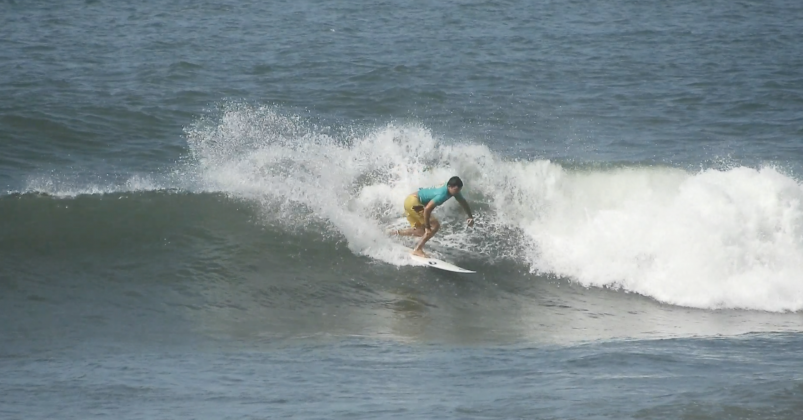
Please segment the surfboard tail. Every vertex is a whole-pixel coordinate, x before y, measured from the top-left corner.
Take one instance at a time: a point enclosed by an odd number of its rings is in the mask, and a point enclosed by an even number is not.
[[[415,261],[430,267],[452,272],[461,273],[477,273],[474,271],[468,270],[445,261],[434,258],[428,258],[415,255],[411,255],[411,258]]]

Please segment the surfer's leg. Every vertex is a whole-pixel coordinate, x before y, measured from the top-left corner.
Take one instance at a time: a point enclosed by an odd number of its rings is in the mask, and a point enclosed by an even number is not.
[[[440,225],[439,221],[433,217],[430,217],[430,223],[431,229],[429,234],[424,234],[420,241],[414,249],[412,253],[416,255],[424,257],[428,257],[423,251],[425,244],[436,234],[439,229]]]
[[[412,227],[405,229],[400,229],[394,232],[396,235],[403,236],[415,236],[419,237],[424,235],[425,230],[423,227],[423,215],[417,212],[413,212],[406,215],[408,221]]]
[[[399,229],[392,233],[401,236],[415,236],[419,237],[424,235],[423,222],[424,224],[423,210],[424,208],[418,199],[417,195],[411,194],[406,199],[404,205],[406,219],[407,219],[411,227],[406,229]]]
[[[396,235],[403,236],[414,236],[419,237],[424,235],[424,231],[423,227],[419,226],[415,226],[417,227],[413,227],[405,229],[400,229],[394,232]]]

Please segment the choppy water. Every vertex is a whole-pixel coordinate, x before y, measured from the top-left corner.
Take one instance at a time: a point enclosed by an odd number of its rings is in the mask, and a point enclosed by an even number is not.
[[[99,1],[9,2],[0,7],[0,418],[579,418],[796,419],[803,410],[803,359],[799,355],[803,326],[803,85],[802,6],[796,2],[555,2],[489,1],[399,2],[142,2],[131,6]],[[430,250],[478,273],[469,277],[415,267],[386,229],[405,226],[400,207],[406,194],[458,174],[478,222],[468,229],[455,202],[436,210],[445,225]]]

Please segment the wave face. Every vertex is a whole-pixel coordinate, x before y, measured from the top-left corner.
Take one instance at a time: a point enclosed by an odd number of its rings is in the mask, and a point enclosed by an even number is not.
[[[385,234],[388,229],[406,226],[402,214],[402,199],[419,187],[438,184],[457,174],[465,181],[464,193],[476,215],[476,227],[466,228],[461,208],[452,200],[435,212],[445,222],[442,232],[431,242],[435,250],[447,254],[458,248],[463,256],[487,263],[524,265],[533,273],[569,279],[583,286],[619,289],[647,296],[668,304],[710,309],[736,308],[771,311],[797,311],[803,309],[803,217],[803,190],[799,181],[775,167],[706,169],[695,172],[662,166],[574,167],[546,160],[522,160],[498,154],[485,146],[438,138],[432,131],[416,123],[394,123],[371,129],[323,125],[267,107],[228,103],[215,114],[201,119],[186,129],[189,156],[161,175],[137,176],[118,182],[83,184],[51,177],[31,179],[24,193],[43,193],[64,198],[148,191],[221,194],[255,209],[254,223],[294,234],[308,235],[346,244],[352,254],[400,266],[410,264],[405,249]]]

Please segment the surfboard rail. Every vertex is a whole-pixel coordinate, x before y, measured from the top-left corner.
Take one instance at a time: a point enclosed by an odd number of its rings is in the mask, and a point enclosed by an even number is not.
[[[415,255],[411,255],[411,258],[422,265],[425,265],[430,267],[452,272],[461,273],[477,273],[474,271],[468,270],[464,268],[458,266],[442,260],[434,258],[428,258]]]

